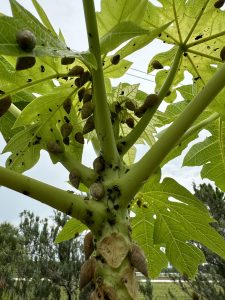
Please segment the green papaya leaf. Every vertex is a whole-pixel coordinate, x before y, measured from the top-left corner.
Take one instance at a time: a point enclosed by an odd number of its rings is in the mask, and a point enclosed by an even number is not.
[[[97,13],[98,29],[100,37],[101,37],[106,34],[115,26],[120,23],[124,21],[130,21],[135,23],[138,25],[141,21],[143,17],[143,13],[145,10],[147,4],[147,0],[130,0],[112,1],[102,0],[101,3],[101,12]]]
[[[61,242],[69,240],[77,236],[77,234],[79,234],[88,229],[86,226],[79,221],[73,218],[69,219],[63,228],[58,234],[54,242],[57,243],[61,243]]]
[[[12,9],[13,17],[4,16],[0,17],[0,26],[2,29],[0,33],[0,54],[12,56],[23,56],[28,54],[21,49],[19,47],[16,41],[16,35],[18,31],[26,29],[32,31],[35,36],[36,40],[36,46],[33,50],[29,55],[38,56],[66,57],[64,56],[72,57],[76,57],[86,64],[91,67],[96,68],[97,66],[94,56],[88,52],[79,52],[70,50],[65,43],[64,43],[56,36],[49,30],[45,27],[28,11],[24,8],[17,2],[14,0],[9,1]]]
[[[125,46],[118,50],[116,54],[119,54],[121,58],[124,58],[129,55],[142,48],[150,43],[164,30],[173,22],[170,22],[166,24],[159,28],[147,30],[149,31],[148,34],[145,34],[134,38],[129,41]]]
[[[145,253],[148,262],[149,274],[151,278],[157,278],[162,269],[167,267],[168,261],[165,254],[161,250],[159,245],[154,244],[153,236],[155,219],[154,220],[154,215],[151,210],[135,205],[132,209],[132,211],[136,216],[130,220],[132,220],[132,236],[133,240],[137,242],[141,246]]]
[[[73,152],[74,158],[81,162],[83,145],[75,141],[74,136],[76,132],[81,131],[81,125],[77,116],[77,112],[72,106],[70,111],[68,114],[63,107],[63,103],[67,98],[72,96],[76,91],[72,86],[64,84],[64,86],[55,88],[54,93],[51,93],[38,97],[25,107],[16,121],[13,128],[20,128],[24,125],[24,129],[15,135],[13,137],[6,146],[2,152],[12,152],[7,161],[7,166],[19,172],[22,172],[32,167],[38,161],[41,149],[47,150],[47,143],[50,141],[54,141],[62,146],[65,152]],[[69,138],[68,143],[64,144],[62,135],[60,130],[61,126],[67,122],[71,122],[73,128]],[[51,155],[53,163],[58,162],[58,156]],[[79,101],[75,97],[74,102]],[[73,98],[70,99],[73,103]]]
[[[214,221],[210,216],[205,206],[188,191],[174,180],[170,178],[165,178],[161,183],[150,179],[144,186],[142,191],[139,195],[143,204],[146,208],[146,210],[150,210],[153,214],[155,219],[153,236],[154,244],[165,247],[165,253],[168,259],[176,268],[180,272],[191,278],[194,276],[197,271],[198,264],[203,263],[204,261],[204,254],[192,243],[189,242],[195,240],[193,241],[199,242],[222,257],[225,257],[225,242],[222,236],[220,236],[214,228],[210,226],[210,223]]]
[[[104,72],[104,76],[107,78],[118,78],[124,75],[130,67],[132,64],[133,63],[129,61],[124,59],[120,60],[118,64],[114,65],[111,62],[111,60],[112,56],[110,57],[106,57],[106,59],[104,61],[104,68],[103,66]]]
[[[218,187],[224,191],[225,189],[225,159],[224,161],[225,153],[224,149],[225,137],[225,122],[219,118],[205,128],[212,134],[203,141],[193,145],[186,155],[183,162],[183,166],[203,166],[201,173],[202,178],[207,178],[215,182]]]
[[[180,74],[189,71],[193,77],[193,82],[199,81],[202,87],[203,87],[215,71],[215,68],[219,68],[222,62],[219,54],[225,43],[225,32],[223,29],[224,18],[225,12],[220,9],[216,9],[214,5],[214,0],[197,1],[192,0],[186,1],[167,1],[161,0],[161,7],[156,6],[150,2],[148,2],[145,14],[141,26],[149,29],[150,25],[153,28],[161,26],[170,21],[175,20],[173,24],[167,27],[158,37],[162,42],[173,46],[169,51],[155,55],[149,63],[148,72],[150,72],[154,70],[152,63],[154,60],[158,60],[163,66],[170,66],[173,58],[177,50],[177,47],[181,45],[183,50],[183,57],[177,73],[178,78],[183,78]]]
[[[147,33],[148,31],[138,26],[134,23],[130,21],[125,21],[120,23],[115,26],[108,32],[103,36],[102,36],[100,40],[101,51],[104,55],[105,54],[116,48],[121,44],[126,41],[136,36],[142,35]]]

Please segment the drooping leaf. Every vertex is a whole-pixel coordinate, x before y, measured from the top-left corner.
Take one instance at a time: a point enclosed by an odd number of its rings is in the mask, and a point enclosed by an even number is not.
[[[61,243],[61,242],[69,240],[75,237],[76,237],[77,234],[79,234],[85,230],[89,229],[83,224],[79,221],[77,219],[71,218],[71,219],[67,221],[67,222],[61,231],[60,231],[55,240],[55,243]]]

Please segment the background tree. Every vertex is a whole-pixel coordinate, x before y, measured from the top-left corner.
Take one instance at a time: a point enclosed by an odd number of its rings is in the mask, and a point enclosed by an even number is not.
[[[61,288],[63,288],[66,293],[69,300],[74,299],[78,299],[78,287],[80,267],[84,260],[84,255],[82,249],[82,245],[80,240],[76,238],[65,241],[59,244],[54,243],[56,237],[58,233],[69,219],[69,217],[56,211],[54,216],[50,218],[41,219],[33,214],[32,212],[25,211],[20,215],[21,221],[19,225],[20,233],[24,240],[26,250],[30,259],[30,263],[23,269],[27,279],[32,278],[32,287],[34,299],[47,298],[51,295],[55,299],[60,299],[61,293]],[[41,280],[42,277],[45,280]]]
[[[205,247],[201,245],[197,246],[203,251],[206,258],[206,264],[200,266],[199,271],[194,280],[192,281],[186,279],[183,283],[184,277],[179,277],[179,283],[184,291],[195,299],[206,299],[210,300],[212,299],[223,300],[225,297],[225,260],[209,250]],[[206,184],[204,183],[197,186],[193,184],[194,192],[198,199],[204,203],[208,208],[212,216],[217,222],[212,224],[218,232],[225,237],[225,196],[223,192],[217,187],[213,188],[212,184]]]
[[[12,225],[8,223],[2,223],[0,226],[0,297],[2,298],[4,292],[8,292],[12,297],[16,295],[24,296],[24,290],[20,288],[20,283],[14,280],[16,277],[23,278],[23,273],[21,267],[26,262],[28,262],[28,257],[26,252],[24,248],[23,239],[20,235],[17,228]]]
[[[224,135],[225,39],[223,1],[207,0],[202,1],[188,0],[159,0],[161,6],[157,6],[146,0],[125,0],[102,0],[101,11],[96,13],[93,0],[82,0],[89,48],[85,53],[71,50],[66,43],[62,33],[55,31],[46,14],[36,0],[32,0],[40,19],[38,20],[15,0],[10,0],[12,17],[1,15],[0,22],[0,59],[1,88],[0,93],[0,128],[7,144],[3,152],[11,152],[6,161],[6,167],[0,167],[0,184],[51,206],[73,217],[64,227],[60,237],[73,237],[75,233],[90,229],[87,241],[93,251],[85,253],[85,260],[80,273],[80,290],[93,280],[96,289],[91,294],[92,299],[139,299],[139,292],[135,273],[136,269],[146,276],[156,277],[169,260],[179,272],[193,279],[199,265],[205,261],[204,253],[191,241],[199,242],[225,259],[225,241],[211,225],[212,220],[206,207],[187,190],[171,178],[161,178],[161,169],[167,162],[181,154],[191,141],[195,142],[184,158],[183,165],[190,166],[202,165],[202,176],[214,181],[221,189],[225,191]],[[112,86],[111,79],[122,77],[133,64],[127,59],[129,55],[149,44],[156,38],[169,45],[171,50],[153,56],[146,68],[149,73],[156,72],[155,90],[144,93],[137,84],[132,85],[122,82],[116,86]],[[47,151],[53,163],[61,163],[69,173],[69,179],[75,193],[65,191],[21,174],[35,165],[38,161],[41,150]],[[91,141],[97,154],[92,168],[83,165],[82,158],[85,139]],[[136,145],[144,142],[150,147],[139,160],[134,161]],[[211,133],[202,143],[195,140],[203,128]],[[186,72],[192,76],[191,84],[182,85]],[[163,114],[158,108],[164,101],[169,105]],[[182,101],[176,101],[178,93],[182,96]],[[40,253],[45,258],[46,253]]]

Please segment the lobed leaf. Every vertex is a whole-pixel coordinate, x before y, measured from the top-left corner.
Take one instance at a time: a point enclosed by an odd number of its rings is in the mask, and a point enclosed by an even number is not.
[[[101,3],[101,12],[97,13],[98,29],[100,37],[101,37],[105,34],[106,34],[115,26],[120,23],[124,21],[130,21],[135,23],[138,25],[142,19],[143,17],[143,13],[145,10],[147,4],[147,0],[130,0],[112,1],[102,0]]]
[[[154,221],[150,218],[150,222],[154,224],[153,235],[154,244],[165,248],[165,253],[168,259],[174,266],[180,272],[192,278],[196,272],[199,264],[204,262],[204,255],[191,241],[195,241],[201,243],[222,257],[225,257],[225,241],[209,223],[214,221],[210,216],[205,206],[199,201],[188,191],[174,180],[170,178],[165,178],[161,183],[153,177],[144,186],[138,197],[144,205],[135,211],[136,217],[139,222],[143,216],[143,206],[153,217]]]
[[[215,182],[218,187],[224,191],[225,189],[225,153],[224,148],[225,150],[225,128],[224,121],[219,118],[205,128],[211,133],[211,136],[207,137],[204,141],[193,145],[186,155],[183,162],[183,166],[203,166],[201,173],[202,178],[207,178]]]

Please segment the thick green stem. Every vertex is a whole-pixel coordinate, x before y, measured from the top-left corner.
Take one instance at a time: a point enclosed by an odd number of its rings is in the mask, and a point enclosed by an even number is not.
[[[83,196],[75,195],[55,187],[18,173],[3,167],[0,167],[0,185],[2,185],[13,190],[28,196],[50,206],[79,220],[88,226],[92,227],[96,230],[101,227],[104,216],[103,205],[95,201],[89,200],[84,200]],[[90,225],[90,212],[92,212],[93,221]]]
[[[182,137],[179,141],[178,143],[180,143],[187,139],[188,138],[194,133],[198,130],[204,128],[204,127],[220,117],[219,113],[213,113],[211,116],[204,120],[189,128]]]
[[[196,124],[189,128],[178,142],[177,144],[181,143],[182,142],[188,138],[197,131],[204,128],[205,126],[209,124],[215,120],[220,117],[219,113],[213,113],[211,116],[200,122]],[[160,138],[167,130],[167,128],[157,134],[157,137]]]
[[[94,3],[94,0],[83,0],[84,11],[86,23],[89,44],[90,52],[95,56],[97,63],[97,70],[92,69],[93,83],[94,103],[95,107],[94,112],[95,126],[96,130],[100,143],[102,152],[104,157],[107,162],[118,162],[119,158],[113,131],[107,99],[105,88],[100,46],[97,25]]]
[[[127,143],[126,144],[123,149],[123,154],[124,154],[132,147],[148,125],[153,116],[161,103],[167,92],[168,92],[173,81],[180,63],[181,58],[183,50],[179,47],[178,49],[172,65],[169,73],[163,85],[160,90],[158,95],[159,99],[158,104],[154,105],[152,108],[148,109],[141,119],[137,124],[133,130],[123,139],[120,141],[124,141]]]
[[[122,188],[123,200],[125,206],[129,201],[138,191],[143,184],[153,173],[156,168],[160,165],[163,160],[172,149],[178,142],[191,125],[203,111],[213,100],[225,86],[225,63],[214,75],[208,82],[202,90],[193,100],[173,123],[152,147],[142,158],[139,162],[135,164],[131,170],[122,178],[119,181]]]

